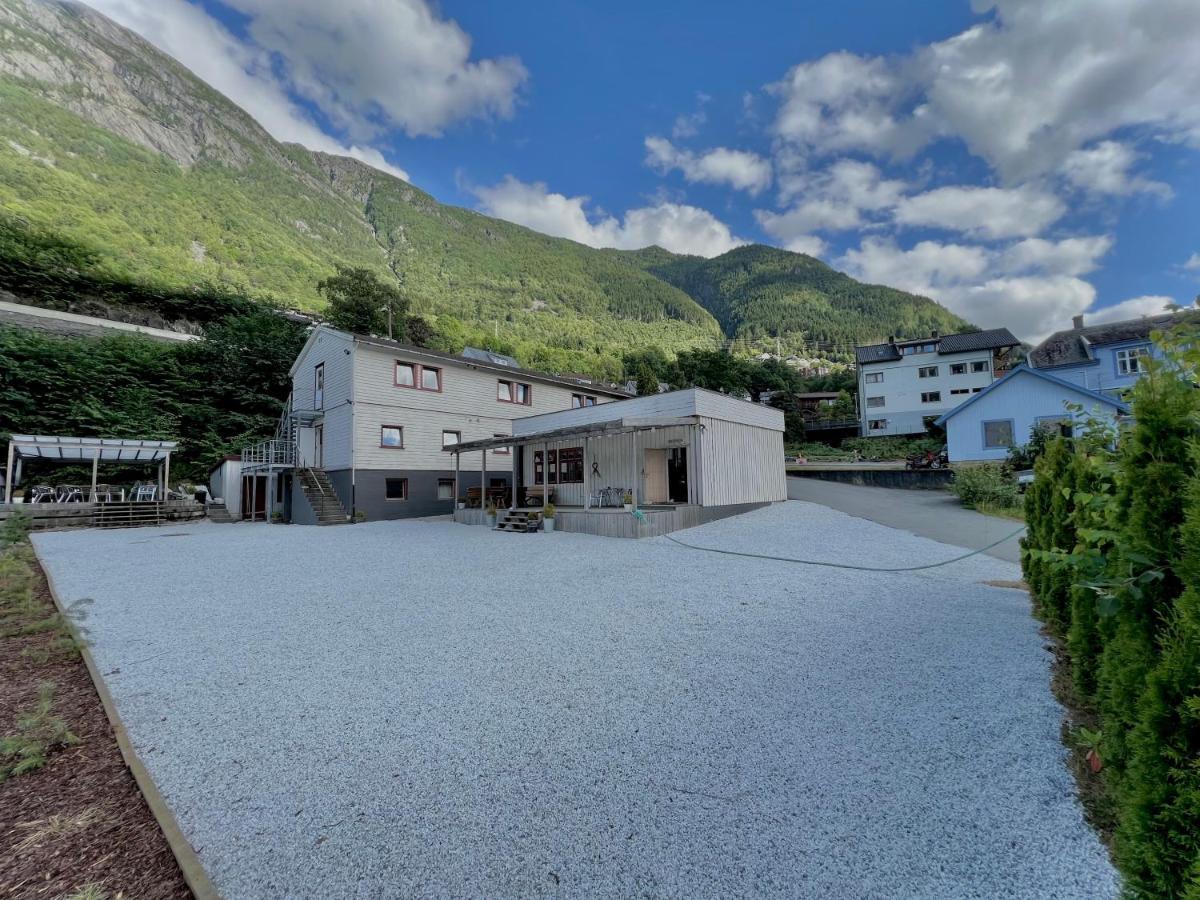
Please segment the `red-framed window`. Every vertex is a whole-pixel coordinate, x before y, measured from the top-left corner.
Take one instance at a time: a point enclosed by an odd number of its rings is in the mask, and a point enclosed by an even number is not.
[[[493,452],[497,455],[510,455],[511,451],[510,447],[506,446],[499,447],[496,447]],[[510,435],[501,433],[492,434],[494,438],[501,438],[510,437]]]
[[[417,363],[397,360],[394,364],[394,386],[436,392],[442,392],[442,371],[440,367],[427,366]]]
[[[549,480],[550,484],[565,484],[582,483],[584,461],[582,447],[569,447],[556,450],[547,450]],[[546,467],[543,458],[543,451],[537,450],[534,454],[534,485],[540,485],[545,483],[544,479]]]
[[[497,401],[530,406],[532,402],[532,390],[529,384],[509,380],[499,379],[497,387]]]

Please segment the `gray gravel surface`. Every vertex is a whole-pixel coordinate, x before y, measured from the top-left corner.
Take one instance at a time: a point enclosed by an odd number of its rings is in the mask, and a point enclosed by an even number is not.
[[[337,528],[199,523],[182,527],[40,534],[33,538],[66,603],[83,599],[93,651],[136,745],[217,885],[227,897],[532,896],[1109,897],[1119,888],[1105,852],[1082,818],[1059,738],[1062,712],[1048,691],[1049,657],[1023,592],[984,583],[1019,577],[1014,565],[984,556],[919,575],[857,573],[700,553],[657,539],[630,541],[569,534],[515,535],[441,522],[382,522]],[[790,502],[677,534],[690,542],[754,552],[898,566],[949,558],[962,550],[807,503]]]

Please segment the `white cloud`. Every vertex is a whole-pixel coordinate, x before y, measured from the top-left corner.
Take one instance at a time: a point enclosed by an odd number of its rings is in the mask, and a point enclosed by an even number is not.
[[[991,16],[957,35],[898,57],[868,57],[839,52],[796,66],[772,90],[781,100],[774,128],[780,139],[811,155],[856,150],[902,158],[940,136],[959,139],[1012,183],[1057,170],[1071,154],[1122,129],[1200,145],[1200,68],[1193,63],[1200,55],[1200,19],[1193,0],[1054,2],[1042,0],[976,0],[975,12]]]
[[[1062,172],[1069,182],[1087,192],[1094,194],[1129,195],[1137,193],[1150,193],[1167,200],[1174,194],[1168,185],[1139,176],[1130,174],[1129,170],[1141,155],[1128,145],[1115,141],[1107,140],[1088,148],[1073,151],[1067,155],[1062,167]]]
[[[1107,235],[1068,238],[1059,241],[1031,238],[1020,241],[1006,248],[1000,258],[1000,265],[1005,271],[1016,272],[1036,270],[1057,275],[1079,276],[1092,271],[1097,267],[1099,258],[1105,255],[1114,243],[1112,237]]]
[[[663,174],[678,169],[687,181],[714,184],[727,184],[735,189],[744,190],[753,195],[759,193],[770,184],[772,177],[771,163],[753,152],[718,147],[699,154],[676,147],[664,138],[652,136],[645,139],[647,154],[646,163]]]
[[[815,257],[821,257],[826,253],[828,246],[826,242],[818,236],[812,235],[796,235],[785,243],[785,249],[796,253],[800,253]]]
[[[755,210],[755,216],[761,227],[775,239],[784,242],[789,249],[794,241],[812,242],[811,231],[843,231],[867,226],[871,215],[889,210],[898,203],[906,187],[903,182],[883,178],[879,169],[872,164],[847,158],[839,160],[824,170],[813,172],[791,172],[782,186],[781,196],[802,198],[785,211]]]
[[[455,21],[443,19],[426,0],[344,0],[338,4],[322,0],[222,0],[249,18],[245,28],[256,44],[274,54],[290,86],[321,109],[335,124],[360,137],[371,137],[395,127],[411,135],[438,136],[451,124],[467,119],[509,118],[528,73],[518,58],[471,59],[471,38]]]
[[[1098,309],[1089,309],[1085,318],[1086,324],[1101,324],[1139,318],[1145,316],[1160,315],[1167,311],[1166,306],[1176,303],[1172,297],[1158,295],[1143,295]]]
[[[262,50],[242,42],[199,8],[181,0],[159,0],[152,4],[137,0],[90,0],[91,5],[175,58],[203,80],[244,109],[276,139],[300,144],[314,150],[354,157],[376,168],[406,180],[410,178],[403,169],[388,162],[378,149],[340,141],[324,132],[299,105],[290,99],[286,86],[272,72],[269,55]]]
[[[948,186],[905,198],[898,203],[895,213],[895,221],[902,225],[940,228],[989,239],[1036,235],[1063,216],[1066,206],[1053,195],[1032,187],[1009,188]]]
[[[493,186],[472,188],[484,212],[552,235],[571,239],[591,246],[633,249],[657,245],[673,252],[712,257],[747,242],[733,236],[728,227],[705,210],[693,206],[664,202],[627,211],[621,220],[613,216],[602,216],[593,220],[584,208],[590,198],[583,196],[570,197],[550,191],[545,183],[525,183],[508,175],[504,180]]]
[[[672,137],[676,140],[684,140],[696,136],[707,121],[707,115],[705,107],[712,97],[699,91],[696,95],[696,108],[692,113],[681,114],[676,118],[672,128]]]
[[[1008,327],[1020,338],[1036,342],[1091,306],[1097,293],[1092,285],[1077,276],[1095,267],[1097,261],[1113,244],[1106,235],[1053,242],[1036,239],[1021,241],[1004,248],[923,241],[906,250],[898,246],[892,238],[870,237],[837,260],[851,275],[864,281],[887,284],[935,299],[957,314],[982,327]]]
[[[1189,271],[1195,271],[1200,270],[1200,252],[1195,252],[1182,264],[1182,268]]]

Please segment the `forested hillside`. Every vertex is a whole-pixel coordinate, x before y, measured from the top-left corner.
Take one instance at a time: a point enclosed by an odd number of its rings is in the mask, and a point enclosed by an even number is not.
[[[683,290],[715,316],[727,335],[755,342],[781,337],[786,349],[798,351],[821,351],[847,354],[855,343],[882,340],[890,335],[915,336],[938,330],[945,333],[970,327],[966,322],[929,299],[884,286],[863,284],[812,257],[761,245],[743,246],[713,259],[675,256],[655,247],[629,254],[646,270]]]

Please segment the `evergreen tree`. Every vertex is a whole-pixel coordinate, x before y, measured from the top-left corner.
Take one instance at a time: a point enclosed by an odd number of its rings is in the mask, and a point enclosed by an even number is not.
[[[318,290],[329,302],[326,315],[331,324],[338,328],[354,333],[373,335],[387,335],[390,322],[392,335],[403,335],[409,305],[395,285],[384,284],[371,269],[338,265],[335,274],[319,281],[317,285]]]

